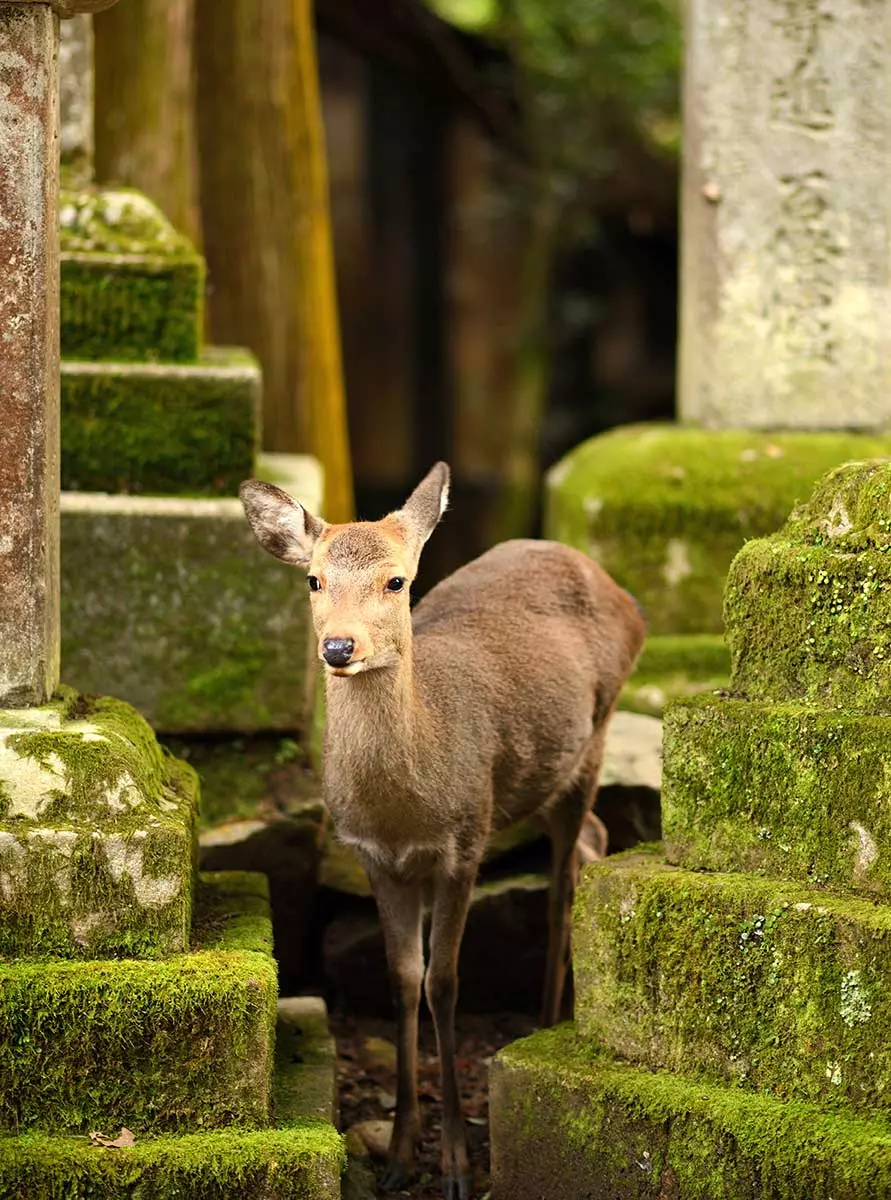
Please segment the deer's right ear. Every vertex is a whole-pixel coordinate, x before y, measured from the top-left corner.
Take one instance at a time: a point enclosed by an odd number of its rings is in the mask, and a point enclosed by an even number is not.
[[[270,554],[286,563],[305,566],[309,564],[315,543],[325,528],[325,522],[309,513],[304,507],[275,485],[250,479],[240,485],[239,494],[249,524],[260,545]]]

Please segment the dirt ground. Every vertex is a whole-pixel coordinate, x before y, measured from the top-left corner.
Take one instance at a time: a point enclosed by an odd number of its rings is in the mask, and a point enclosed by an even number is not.
[[[392,1022],[354,1017],[334,1011],[330,1021],[337,1041],[341,1128],[345,1132],[358,1123],[373,1120],[392,1120],[395,1101],[395,1028]],[[498,1048],[533,1031],[534,1023],[530,1017],[516,1014],[458,1015],[458,1066],[461,1082],[462,1108],[467,1122],[471,1160],[474,1172],[474,1198],[484,1198],[489,1190],[488,1065]],[[376,1182],[382,1173],[383,1162],[372,1160],[352,1165],[350,1183],[343,1191],[352,1200],[369,1200],[373,1197],[409,1197],[413,1200],[442,1200],[439,1158],[439,1137],[441,1117],[439,1070],[432,1023],[426,1018],[421,1023],[419,1055],[419,1091],[423,1130],[419,1158],[419,1175],[413,1186],[399,1193],[384,1193]]]

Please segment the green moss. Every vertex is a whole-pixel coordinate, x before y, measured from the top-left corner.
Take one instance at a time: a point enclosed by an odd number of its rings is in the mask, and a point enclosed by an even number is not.
[[[80,963],[19,961],[0,963],[0,1125],[7,1129],[41,1128],[54,1132],[126,1126],[140,1135],[150,1131],[213,1128],[235,1123],[258,1125],[268,1121],[277,981],[265,880],[225,876],[207,876],[198,894],[193,951],[158,961],[104,960]]]
[[[819,476],[842,460],[891,453],[891,439],[844,433],[766,433],[735,431],[704,431],[686,426],[623,426],[584,443],[553,469],[548,477],[545,528],[548,535],[590,553],[645,606],[652,634],[720,633],[724,576],[744,540],[769,534],[781,526],[795,503],[808,495]]]
[[[75,490],[236,495],[240,481],[253,474],[255,455],[258,449],[260,372],[256,361],[246,352],[221,356],[205,355],[197,366],[63,363],[61,376],[62,452],[62,487]]]
[[[889,718],[856,716],[793,705],[775,705],[731,699],[704,698],[677,704],[667,711],[663,734],[662,820],[668,858],[687,867],[757,871],[784,878],[891,894],[891,727]]]
[[[891,1110],[891,1062],[883,1049],[891,1019],[891,906],[817,893],[803,886],[742,875],[695,873],[669,868],[650,855],[622,855],[584,871],[577,895],[573,942],[576,1018],[580,1034],[603,1044],[622,1058],[723,1081],[784,1099],[808,1100],[875,1113]]]
[[[191,361],[197,358],[203,321],[204,263],[187,239],[177,233],[147,197],[133,191],[92,191],[63,193],[60,206],[61,236],[61,349],[65,358],[131,361]]]
[[[593,1196],[621,1200],[656,1200],[670,1195],[692,1200],[736,1200],[755,1196],[760,1200],[870,1200],[891,1190],[891,1127],[885,1121],[837,1114],[805,1102],[787,1102],[622,1064],[578,1040],[571,1025],[533,1035],[503,1050],[493,1062],[490,1086],[490,1112],[494,1194],[517,1200],[537,1200],[544,1195],[558,1200],[586,1200]]]
[[[722,635],[716,634],[658,635],[648,637],[633,676],[624,687],[619,704],[619,708],[661,717],[667,704],[674,700],[726,688],[729,682],[730,670],[729,654]]]

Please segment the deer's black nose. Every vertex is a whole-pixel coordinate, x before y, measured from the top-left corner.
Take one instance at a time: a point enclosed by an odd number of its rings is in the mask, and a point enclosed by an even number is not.
[[[323,657],[327,664],[333,667],[342,667],[348,665],[354,649],[354,641],[350,638],[325,638],[323,644]]]

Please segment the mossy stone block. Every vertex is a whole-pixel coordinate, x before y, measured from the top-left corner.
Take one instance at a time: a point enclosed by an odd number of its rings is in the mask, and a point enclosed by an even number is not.
[[[86,689],[124,696],[162,732],[299,731],[308,723],[312,679],[308,673],[310,622],[305,573],[271,558],[256,544],[238,499],[155,498],[62,493],[62,674]],[[321,473],[314,459],[280,455],[266,457],[264,470],[316,512],[319,506]]]
[[[40,1129],[54,1133],[126,1127],[138,1133],[223,1127],[233,1123],[257,1127],[269,1123],[277,981],[266,880],[260,875],[223,873],[201,876],[192,950],[160,960],[97,960],[86,962],[19,961],[0,963],[0,1127],[9,1130]]]
[[[277,1118],[313,1117],[336,1125],[339,1111],[338,1097],[336,1044],[329,1028],[326,1005],[322,997],[310,996],[279,998],[276,1037],[275,1111]]]
[[[236,495],[241,481],[253,474],[255,457],[259,447],[261,374],[256,360],[246,351],[206,350],[198,364],[63,362],[61,372],[61,487],[71,490],[172,494]]]
[[[618,1062],[577,1037],[572,1026],[560,1026],[512,1044],[497,1055],[490,1071],[490,1128],[492,1163],[492,1200],[794,1200],[870,1200],[891,1193],[891,1126],[881,1118],[868,1119],[834,1112],[806,1102],[789,1102]]]
[[[62,192],[60,203],[61,285],[60,335],[62,355],[70,359],[134,361],[192,361],[198,357],[203,319],[205,263],[187,238],[177,232],[162,213],[144,194],[126,189],[91,190]]]
[[[891,439],[851,433],[764,433],[731,430],[711,431],[665,424],[621,427],[583,443],[552,469],[547,480],[545,527],[547,535],[591,554],[645,607],[652,634],[721,633],[723,584],[732,559],[746,540],[778,530],[795,504],[809,495],[817,478],[842,461],[891,453]]]
[[[83,958],[117,954],[155,956],[183,950],[188,946],[196,840],[198,789],[195,772],[163,751],[146,721],[126,703],[113,699],[84,696],[64,687],[53,702],[40,708],[0,710],[0,955],[57,955]]]
[[[846,464],[823,478],[810,501],[799,507],[779,534],[748,543],[735,559],[728,576],[725,598],[725,619],[733,669],[732,690],[753,699],[806,702],[867,713],[891,715],[891,463],[885,460]]]
[[[661,717],[667,704],[676,699],[728,688],[730,676],[730,656],[722,634],[688,634],[684,635],[656,635],[648,637],[633,675],[623,689],[619,703],[620,709]]]
[[[784,1099],[805,1100],[872,1113],[891,1113],[891,1059],[884,1051],[891,1023],[891,906],[817,892],[804,886],[747,875],[690,872],[667,866],[656,856],[631,852],[585,869],[576,897],[573,939],[576,1021],[580,1035],[603,1044],[621,1058],[736,1085]]]
[[[861,717],[831,710],[709,697],[676,703],[666,713],[663,734],[662,816],[667,858],[674,863],[694,869],[739,870],[891,896],[891,717]]]

